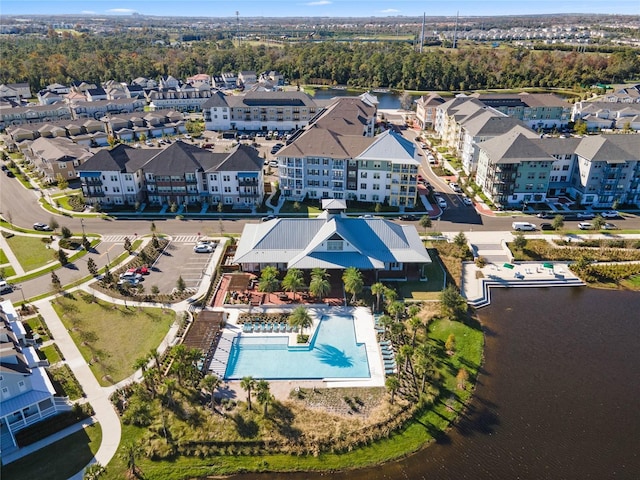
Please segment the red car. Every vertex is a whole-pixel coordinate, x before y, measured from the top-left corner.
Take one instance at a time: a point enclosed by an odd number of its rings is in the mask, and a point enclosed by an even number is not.
[[[151,273],[146,265],[140,267],[128,269],[126,273],[135,274],[147,275]]]

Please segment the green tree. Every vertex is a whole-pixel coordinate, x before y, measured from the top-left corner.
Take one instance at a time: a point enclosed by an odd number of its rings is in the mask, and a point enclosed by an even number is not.
[[[152,234],[156,234],[155,233],[157,229],[155,222],[151,222],[150,226],[150,230]]]
[[[393,316],[397,323],[400,319],[401,315],[405,313],[405,305],[403,301],[393,301],[387,306],[387,310],[389,314]]]
[[[561,230],[564,226],[564,217],[559,214],[554,217],[554,218],[552,222],[552,225],[555,230]]]
[[[247,400],[248,410],[251,411],[252,407],[251,401],[252,389],[255,387],[256,383],[253,377],[249,376],[244,376],[241,380],[240,384],[241,388],[247,392]]]
[[[278,270],[273,266],[266,266],[261,273],[260,279],[258,283],[258,291],[266,293],[271,293],[278,290],[280,283],[278,279]]]
[[[68,188],[69,184],[65,177],[60,173],[59,172],[56,176],[57,187],[63,192]]]
[[[453,242],[454,244],[459,247],[465,247],[467,244],[467,239],[464,233],[460,232],[454,237]]]
[[[83,234],[82,241],[83,248],[87,251],[89,251],[91,247],[91,243],[86,236],[86,235]]]
[[[95,262],[92,258],[89,258],[87,262],[87,268],[89,272],[92,276],[96,276],[98,272],[98,270],[97,266]]]
[[[221,381],[219,377],[213,374],[208,374],[200,381],[200,387],[207,392],[210,396],[210,406],[211,410],[215,410],[215,392],[219,387],[221,385]]]
[[[68,227],[64,226],[61,229],[61,235],[64,239],[68,239],[71,238],[72,234],[71,230]]]
[[[132,244],[131,241],[127,235],[124,240],[124,249],[129,253],[131,253],[132,248]]]
[[[307,309],[303,306],[298,306],[300,307],[295,308],[289,316],[288,321],[289,325],[293,328],[297,329],[298,333],[302,333],[304,329],[310,327],[312,324],[312,319]]]
[[[183,293],[186,288],[186,284],[182,276],[179,276],[176,283],[176,289],[177,289],[179,293]]]
[[[65,253],[63,249],[58,249],[56,255],[57,259],[60,263],[61,265],[66,266],[69,262],[67,254]]]
[[[130,442],[124,446],[119,455],[121,459],[125,461],[126,466],[128,474],[137,477],[139,474],[139,470],[137,464],[137,460],[138,456],[142,453],[141,448],[139,444],[134,442]]]
[[[352,294],[351,303],[355,302],[357,294],[361,292],[364,285],[363,281],[362,274],[357,268],[353,267],[348,267],[343,271],[342,279],[344,284],[344,288],[346,292]]]
[[[296,296],[296,292],[303,288],[304,286],[303,272],[301,270],[294,268],[290,268],[287,272],[282,282],[282,286],[286,291],[293,292],[293,299],[295,302]]]
[[[257,382],[256,389],[256,397],[258,402],[264,407],[264,411],[263,415],[266,417],[268,413],[268,405],[272,402],[273,398],[270,392],[270,385],[266,380],[262,379]]]
[[[371,287],[371,293],[376,296],[376,311],[380,311],[380,300],[383,293],[384,293],[385,287],[381,282],[375,282]]]
[[[584,135],[588,134],[587,123],[581,120],[579,120],[575,122],[574,127],[574,132],[579,135]]]
[[[432,227],[432,221],[429,215],[423,215],[420,219],[419,223],[422,228],[424,228],[426,234],[427,229]]]
[[[441,293],[440,297],[441,305],[444,314],[451,316],[454,318],[458,318],[467,311],[467,304],[465,300],[454,285],[448,285]]]
[[[56,230],[59,228],[59,224],[55,218],[54,216],[50,217],[49,222],[48,224],[51,229],[55,231]]]
[[[394,405],[395,395],[397,391],[400,386],[400,381],[395,375],[391,375],[386,378],[385,383],[386,388],[390,395],[390,404]]]
[[[327,276],[329,276],[325,269],[318,268],[314,268],[311,274],[311,278],[309,288],[310,293],[321,300],[330,292],[331,286]]]
[[[523,234],[522,232],[517,232],[514,236],[513,244],[516,249],[521,251],[525,248],[527,244],[527,240]]]
[[[445,342],[445,348],[447,352],[453,352],[455,348],[456,343],[455,340],[455,336],[452,332],[447,338]]]
[[[59,292],[61,289],[61,282],[55,271],[51,271],[51,283],[55,292]]]
[[[606,223],[604,219],[601,215],[597,215],[593,220],[593,225],[595,230],[601,230],[604,224]]]

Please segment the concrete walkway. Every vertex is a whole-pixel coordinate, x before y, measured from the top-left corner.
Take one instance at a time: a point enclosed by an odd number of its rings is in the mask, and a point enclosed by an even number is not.
[[[69,333],[51,304],[52,296],[33,303],[38,309],[69,366],[86,394],[83,401],[91,404],[95,412],[94,416],[89,420],[70,427],[29,446],[21,448],[4,456],[4,463],[10,463],[49,445],[93,423],[99,423],[102,429],[102,442],[96,454],[88,465],[98,462],[105,467],[116,454],[121,438],[121,425],[119,416],[110,401],[109,396],[119,388],[143,378],[140,370],[112,386],[102,387],[98,382]],[[160,304],[149,302],[138,302],[113,298],[90,287],[93,279],[68,291],[84,290],[107,302],[134,308],[141,307],[161,307]],[[190,299],[174,304],[169,307],[179,315],[189,310],[191,305],[190,301],[205,296],[209,286],[209,281],[202,281],[197,292]],[[204,278],[212,278],[225,246],[229,239],[224,237],[219,239],[219,245],[207,266]],[[163,353],[165,349],[174,343],[179,327],[179,322],[175,322],[168,331],[164,339],[158,347],[158,352]],[[71,477],[71,480],[83,480],[84,469]]]

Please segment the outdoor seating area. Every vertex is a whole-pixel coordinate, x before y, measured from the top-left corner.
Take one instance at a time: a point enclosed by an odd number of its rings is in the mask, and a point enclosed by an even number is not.
[[[276,322],[248,322],[243,324],[243,328],[242,329],[243,333],[293,333],[293,327],[285,322],[280,323]]]
[[[393,346],[391,342],[387,340],[379,342],[380,347],[386,375],[392,375],[397,373],[397,365],[395,359],[395,354]]]

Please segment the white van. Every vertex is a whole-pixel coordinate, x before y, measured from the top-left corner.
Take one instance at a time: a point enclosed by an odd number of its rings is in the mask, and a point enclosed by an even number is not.
[[[512,225],[512,229],[516,231],[535,231],[537,227],[533,224],[528,222],[513,222]]]

